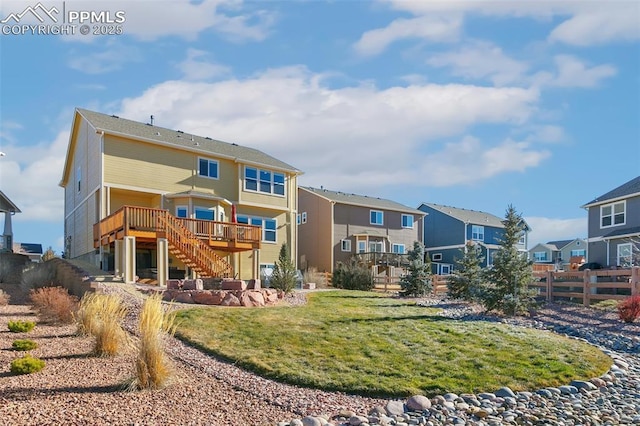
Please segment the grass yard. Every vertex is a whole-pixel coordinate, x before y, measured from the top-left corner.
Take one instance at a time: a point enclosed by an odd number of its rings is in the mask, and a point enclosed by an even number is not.
[[[543,387],[567,384],[573,379],[588,379],[603,374],[611,364],[611,360],[595,347],[551,333],[481,321],[461,321],[444,319],[436,315],[436,309],[415,306],[415,302],[366,292],[331,291],[308,294],[308,305],[297,307],[276,307],[256,309],[224,308],[200,308],[181,311],[178,316],[178,336],[205,350],[266,377],[293,384],[370,396],[399,397],[420,394],[431,396],[448,392],[459,393],[493,391],[507,385],[514,390],[535,390]]]

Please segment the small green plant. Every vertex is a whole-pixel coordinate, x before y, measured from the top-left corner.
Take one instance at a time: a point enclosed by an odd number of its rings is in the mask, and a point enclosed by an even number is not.
[[[45,362],[39,358],[35,358],[28,354],[11,362],[10,369],[11,373],[16,374],[29,374],[41,371],[45,366]]]
[[[37,289],[32,289],[29,294],[30,299],[38,314],[40,322],[49,323],[59,323],[66,324],[73,323],[74,319],[74,313],[77,309],[78,299],[74,296],[69,295],[68,290],[62,287],[45,287]]]
[[[35,349],[38,347],[37,343],[31,340],[25,339],[19,339],[12,342],[12,348],[17,351],[27,351]]]
[[[344,289],[369,291],[374,288],[374,284],[373,275],[366,265],[355,260],[346,263],[338,262],[334,271],[332,279],[333,286]]]
[[[25,332],[30,332],[35,327],[36,323],[32,321],[28,321],[17,320],[13,321],[9,321],[8,323],[8,327],[9,331],[16,333]]]
[[[635,295],[627,298],[619,304],[618,309],[619,318],[623,321],[627,323],[632,323],[638,318],[640,318],[640,295]]]

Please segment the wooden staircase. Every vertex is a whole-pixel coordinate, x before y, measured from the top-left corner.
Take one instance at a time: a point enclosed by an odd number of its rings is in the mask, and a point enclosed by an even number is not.
[[[196,271],[200,276],[211,277],[228,277],[233,275],[233,267],[223,258],[214,252],[209,245],[202,241],[188,229],[174,216],[168,213],[159,216],[160,226],[165,230],[170,252],[177,258],[190,268]]]

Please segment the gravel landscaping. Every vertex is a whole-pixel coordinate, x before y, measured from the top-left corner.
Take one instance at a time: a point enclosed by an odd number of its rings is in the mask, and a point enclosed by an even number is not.
[[[175,382],[163,390],[135,392],[122,391],[120,385],[133,375],[133,351],[111,358],[91,357],[92,338],[75,336],[75,326],[38,325],[31,333],[10,333],[6,326],[9,320],[36,320],[28,305],[11,305],[0,307],[0,416],[7,425],[319,425],[328,423],[360,425],[391,424],[605,424],[640,423],[640,325],[620,323],[616,314],[572,305],[549,304],[532,319],[505,320],[524,326],[553,330],[585,339],[606,349],[616,362],[609,374],[592,382],[593,386],[574,383],[566,388],[511,395],[504,389],[481,395],[444,395],[421,405],[414,401],[392,401],[300,388],[267,380],[206,355],[176,339],[167,339],[167,349],[172,358],[176,372]],[[9,373],[9,363],[21,354],[10,349],[14,339],[34,339],[40,347],[30,353],[46,361],[46,367],[40,373],[17,376]],[[423,304],[443,307],[443,315],[463,319],[502,321],[499,317],[484,317],[466,305],[438,299],[426,299]],[[126,295],[130,311],[126,326],[133,332],[141,300],[133,287],[117,284],[105,290]],[[298,294],[290,303],[303,303],[304,295]]]

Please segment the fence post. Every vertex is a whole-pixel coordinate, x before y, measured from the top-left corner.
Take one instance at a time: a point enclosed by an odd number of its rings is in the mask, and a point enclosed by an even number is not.
[[[553,282],[553,272],[548,270],[547,272],[546,270],[546,283],[547,287],[546,288],[546,298],[549,303],[553,300],[552,296]]]
[[[635,296],[640,294],[640,267],[636,266],[633,266],[631,272],[631,296]]]
[[[585,269],[583,277],[583,305],[585,306],[589,306],[590,304],[590,294],[591,290],[590,285],[590,275],[591,271],[589,269]]]

